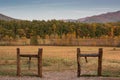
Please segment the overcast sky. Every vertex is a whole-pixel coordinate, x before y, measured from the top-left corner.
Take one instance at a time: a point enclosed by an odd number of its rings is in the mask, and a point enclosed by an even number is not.
[[[76,19],[85,17],[95,15],[102,14],[100,13],[112,12],[120,10],[120,0],[0,0],[0,13],[4,14],[11,17],[19,19],[32,20],[34,19],[39,20],[43,20],[60,19]]]

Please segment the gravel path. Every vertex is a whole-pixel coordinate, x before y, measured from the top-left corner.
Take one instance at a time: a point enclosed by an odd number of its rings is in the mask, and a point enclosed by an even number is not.
[[[77,78],[76,76],[76,72],[74,71],[65,71],[63,72],[47,72],[43,73],[43,78],[35,77],[31,76],[33,77],[29,76],[17,77],[3,76],[0,76],[0,80],[120,80],[120,77],[114,78],[116,77],[112,78],[114,77],[83,77]]]

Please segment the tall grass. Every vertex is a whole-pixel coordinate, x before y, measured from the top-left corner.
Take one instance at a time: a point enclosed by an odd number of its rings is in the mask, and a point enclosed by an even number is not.
[[[43,74],[46,71],[58,71],[71,70],[75,70],[75,72],[77,68],[76,57],[76,48],[79,47],[80,47],[83,53],[90,53],[92,51],[98,52],[98,48],[100,47],[86,47],[74,46],[70,47],[49,46],[8,46],[0,46],[0,75],[3,75],[16,76],[16,48],[19,47],[21,49],[21,53],[24,54],[24,53],[37,54],[38,47],[39,48],[43,48]],[[119,51],[112,51],[113,47],[103,47],[104,52],[103,55],[103,76],[115,76],[120,77],[120,56]],[[96,75],[97,73],[97,58],[88,58],[88,63],[85,62],[84,58],[81,59],[82,73],[84,75]],[[37,74],[37,59],[33,58],[32,57],[31,64],[31,70],[28,70],[28,58],[22,58],[21,60],[21,64],[22,74],[25,75],[32,75]]]

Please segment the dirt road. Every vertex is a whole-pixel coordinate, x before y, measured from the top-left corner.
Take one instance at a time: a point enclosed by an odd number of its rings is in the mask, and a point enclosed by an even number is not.
[[[61,72],[47,72],[43,73],[43,78],[41,78],[33,76],[28,76],[16,77],[4,76],[0,76],[0,80],[120,80],[120,77],[83,77],[77,78],[76,76],[76,72],[74,71],[65,71]]]

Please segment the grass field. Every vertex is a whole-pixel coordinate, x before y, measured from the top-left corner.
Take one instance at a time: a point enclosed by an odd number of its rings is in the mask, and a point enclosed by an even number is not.
[[[99,47],[93,47],[69,46],[0,46],[0,75],[5,75],[15,76],[16,74],[16,48],[20,48],[22,54],[26,53],[33,54],[37,54],[38,48],[43,48],[43,72],[46,71],[57,71],[72,70],[76,70],[77,66],[76,61],[76,50],[77,48],[81,48],[81,50],[83,53],[98,52],[98,48],[101,48]],[[104,51],[103,52],[103,76],[111,76],[120,77],[120,48],[108,47],[102,47]],[[84,57],[82,60],[82,74],[84,75],[88,75],[88,74],[92,75],[96,75],[97,73],[97,58],[88,58],[88,63],[85,62]],[[32,59],[31,66],[31,70],[28,70],[28,59],[26,58],[22,58],[21,64],[22,70],[22,74],[24,75],[28,75],[37,74],[37,61],[36,59]]]

